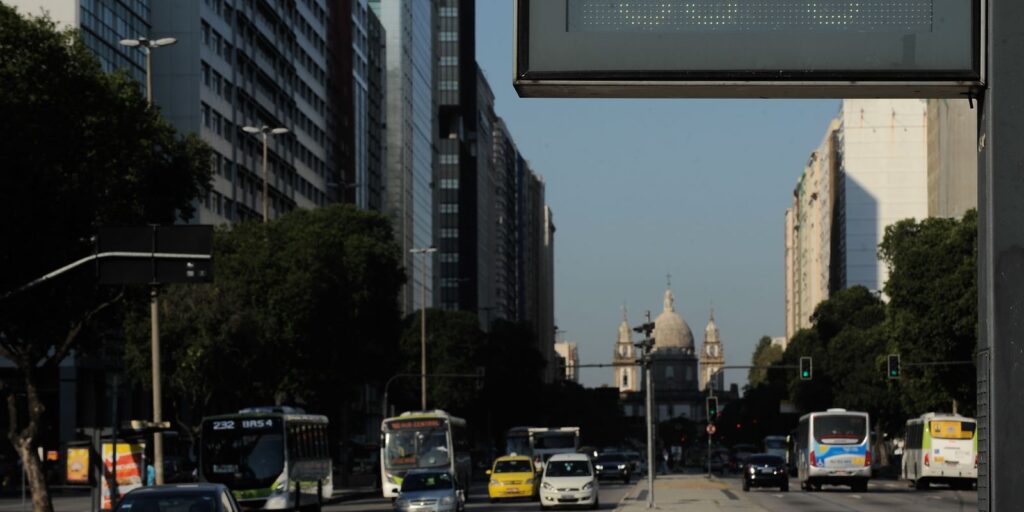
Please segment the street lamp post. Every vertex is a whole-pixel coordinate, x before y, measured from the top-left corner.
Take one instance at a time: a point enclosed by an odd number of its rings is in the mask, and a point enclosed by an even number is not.
[[[243,126],[243,131],[252,134],[260,134],[262,143],[262,159],[261,172],[263,184],[262,189],[262,210],[263,222],[267,223],[269,219],[268,188],[268,164],[268,137],[271,135],[278,135],[288,133],[289,129],[282,127],[277,127],[273,128],[265,125],[258,126]]]
[[[427,368],[426,345],[426,281],[427,277],[426,266],[426,259],[427,255],[436,252],[437,248],[430,247],[426,248],[418,248],[410,249],[410,252],[415,255],[421,255],[424,257],[421,263],[422,272],[421,275],[421,326],[421,410],[427,410]]]
[[[151,367],[153,422],[162,422],[162,405],[161,374],[159,316],[159,289],[157,285],[152,285],[150,292],[151,334]],[[143,49],[146,57],[146,89],[147,105],[151,108],[153,103],[152,94],[152,49],[164,46],[168,46],[176,43],[176,38],[168,37],[152,40],[147,38],[127,39],[120,40],[120,44],[127,47],[138,47]],[[153,445],[155,479],[157,484],[164,484],[163,451],[162,434],[154,432]]]
[[[146,92],[148,105],[152,106],[152,49],[164,46],[172,45],[176,43],[176,38],[170,37],[152,40],[147,38],[124,39],[119,42],[122,45],[128,47],[139,47],[143,49],[146,57]]]

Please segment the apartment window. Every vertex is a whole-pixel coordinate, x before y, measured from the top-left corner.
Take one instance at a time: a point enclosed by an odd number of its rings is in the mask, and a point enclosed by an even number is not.
[[[209,106],[204,103],[201,106],[201,120],[203,125],[209,128],[211,125],[211,110]]]
[[[457,66],[459,62],[458,56],[442,56],[440,59],[440,64],[443,66]]]
[[[211,84],[211,71],[210,67],[207,63],[203,62],[201,66],[201,73],[203,82],[208,88]]]
[[[439,33],[439,41],[444,42],[458,42],[458,32],[452,31],[443,31]]]
[[[442,17],[458,17],[458,9],[455,7],[441,7],[438,14]]]
[[[441,179],[441,189],[459,189],[459,179]]]
[[[458,204],[448,203],[444,203],[440,205],[440,212],[443,214],[447,213],[451,214],[458,213]]]
[[[445,164],[459,164],[459,154],[440,154],[440,163],[444,165]]]
[[[442,263],[457,263],[459,260],[459,255],[456,253],[443,253],[438,257]]]
[[[458,91],[458,81],[439,81],[439,89],[443,91]]]
[[[450,228],[446,228],[441,230],[441,238],[458,238],[459,234],[458,233],[458,229]]]

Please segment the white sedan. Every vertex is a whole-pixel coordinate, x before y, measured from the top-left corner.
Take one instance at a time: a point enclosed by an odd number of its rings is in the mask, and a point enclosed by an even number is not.
[[[559,454],[551,457],[545,465],[540,487],[541,509],[559,506],[580,506],[595,509],[599,507],[598,484],[590,458],[584,454]]]

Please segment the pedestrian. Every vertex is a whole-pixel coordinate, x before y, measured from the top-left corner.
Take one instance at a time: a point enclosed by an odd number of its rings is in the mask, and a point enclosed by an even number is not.
[[[663,448],[662,455],[660,462],[660,473],[664,474],[668,474],[668,469],[669,453],[667,449]]]
[[[156,475],[155,468],[152,463],[148,463],[146,467],[146,486],[152,486],[156,484]]]

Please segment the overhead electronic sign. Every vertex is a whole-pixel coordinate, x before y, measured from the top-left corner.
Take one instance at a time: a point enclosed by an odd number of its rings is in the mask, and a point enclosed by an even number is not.
[[[516,41],[515,86],[521,96],[577,97],[964,97],[984,87],[982,16],[984,0],[516,0]]]

